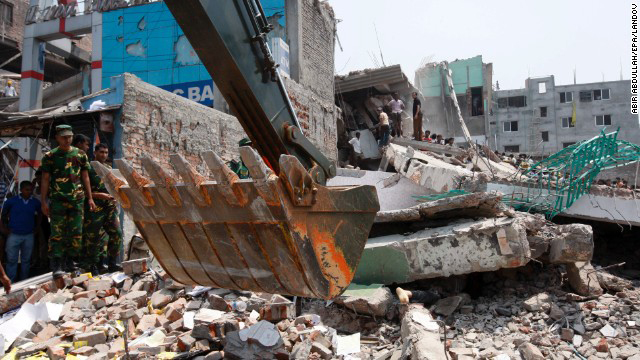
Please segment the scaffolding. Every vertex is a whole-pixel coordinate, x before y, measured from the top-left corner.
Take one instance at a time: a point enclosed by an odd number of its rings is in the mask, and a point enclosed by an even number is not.
[[[515,185],[511,197],[505,197],[504,201],[509,205],[520,211],[543,213],[549,219],[564,211],[583,195],[591,191],[591,186],[601,171],[638,162],[640,158],[640,145],[618,139],[619,129],[614,132],[607,133],[603,130],[599,136],[572,145],[534,164],[522,173],[522,180],[519,185]]]

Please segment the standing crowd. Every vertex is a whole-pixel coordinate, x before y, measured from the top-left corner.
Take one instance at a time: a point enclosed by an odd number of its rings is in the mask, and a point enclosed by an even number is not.
[[[384,106],[377,107],[378,121],[376,127],[378,134],[378,144],[379,148],[383,148],[388,145],[391,138],[396,137],[405,137],[403,132],[402,123],[402,115],[405,109],[405,104],[399,97],[397,93],[392,93],[392,99]],[[423,132],[423,108],[417,92],[413,92],[412,97],[413,101],[412,108],[413,133],[412,136],[414,140],[443,145],[454,146],[454,138],[445,138],[440,134],[433,134],[428,130]],[[356,166],[363,157],[360,141],[360,132],[356,132],[354,137],[348,141],[351,146],[351,156],[349,161],[352,165]]]
[[[58,278],[69,272],[81,269],[97,274],[122,270],[118,260],[122,237],[118,216],[118,209],[115,200],[107,191],[104,184],[90,164],[88,154],[91,139],[83,135],[74,135],[71,126],[60,125],[56,127],[56,139],[58,146],[45,154],[34,181],[21,181],[19,195],[8,199],[3,203],[0,230],[6,237],[6,275],[0,270],[0,280],[8,292],[7,283],[23,280],[29,277],[36,236],[48,243],[48,260],[54,278]],[[105,144],[97,144],[94,148],[94,159],[106,166],[110,151]]]

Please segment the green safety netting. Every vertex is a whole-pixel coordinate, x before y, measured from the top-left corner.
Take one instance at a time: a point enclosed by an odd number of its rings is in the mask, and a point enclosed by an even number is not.
[[[421,196],[416,195],[412,196],[416,199],[417,202],[426,202],[438,200],[445,198],[461,195],[464,195],[466,192],[463,190],[451,190],[449,191],[444,193],[431,195],[419,195]]]
[[[599,136],[574,144],[535,164],[522,173],[524,182],[514,186],[513,193],[503,199],[507,204],[521,211],[544,213],[549,219],[567,209],[579,198],[590,191],[591,185],[596,178],[600,171],[634,163],[640,161],[640,145],[617,139],[619,130],[607,134],[603,130]]]

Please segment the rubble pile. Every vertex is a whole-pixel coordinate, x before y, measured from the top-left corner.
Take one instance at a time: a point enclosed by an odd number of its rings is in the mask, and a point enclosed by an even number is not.
[[[567,274],[562,266],[531,264],[517,269],[506,269],[481,275],[481,296],[472,300],[470,294],[460,293],[442,299],[430,307],[432,315],[446,324],[446,341],[443,330],[434,325],[431,332],[440,333],[441,349],[446,346],[451,359],[558,359],[640,359],[640,299],[639,282],[634,283],[602,271],[598,272],[596,285],[608,291],[599,295],[583,296],[574,293],[566,282]],[[422,320],[422,330],[429,327],[429,320]]]
[[[36,288],[17,312],[9,313],[3,317],[0,332],[4,336],[5,352],[10,359],[64,359],[68,358],[97,360],[118,358],[149,359],[193,358],[206,360],[227,358],[234,359],[272,358],[285,359],[327,359],[361,352],[361,343],[368,353],[375,354],[393,346],[390,339],[399,339],[399,326],[383,322],[369,321],[340,332],[324,323],[321,316],[310,312],[296,313],[296,303],[285,297],[276,295],[187,286],[175,282],[161,270],[147,269],[146,258],[123,263],[126,272],[94,277],[89,274],[63,278],[64,286],[47,290]],[[374,309],[374,314],[383,317],[393,300],[389,290],[385,288],[386,293]],[[366,311],[372,304],[364,299],[342,299],[346,306]]]
[[[64,280],[64,288],[47,290],[35,289],[18,312],[3,318],[0,329],[9,359],[65,359],[71,355],[78,359],[109,359],[120,358],[141,359],[334,359],[519,359],[640,359],[640,284],[583,264],[577,271],[583,275],[586,270],[595,283],[588,284],[591,293],[578,294],[569,280],[571,266],[533,262],[523,267],[456,277],[425,280],[406,285],[410,289],[431,291],[439,300],[426,303],[403,304],[389,287],[352,285],[342,296],[330,301],[307,299],[291,299],[278,295],[186,286],[171,280],[162,270],[148,269],[145,259],[124,263],[126,272],[97,277],[86,274]],[[12,337],[6,330],[20,330]],[[579,227],[565,233],[580,232]]]

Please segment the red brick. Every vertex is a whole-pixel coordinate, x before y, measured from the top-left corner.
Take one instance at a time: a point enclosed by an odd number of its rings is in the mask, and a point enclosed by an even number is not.
[[[35,304],[44,297],[46,293],[45,290],[41,289],[37,289],[26,301],[26,303],[32,304],[36,305]]]
[[[597,352],[608,352],[609,350],[609,346],[606,339],[605,338],[601,338],[597,345],[595,347]]]

